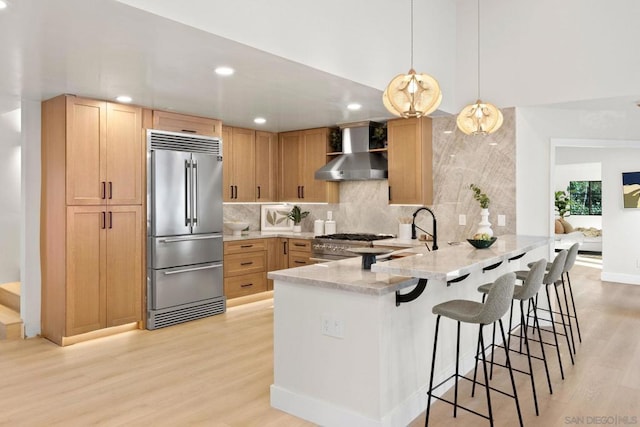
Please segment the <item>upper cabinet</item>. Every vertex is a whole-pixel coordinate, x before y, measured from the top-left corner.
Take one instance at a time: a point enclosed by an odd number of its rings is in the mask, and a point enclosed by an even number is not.
[[[246,129],[223,126],[222,130],[224,165],[223,170],[224,202],[272,202],[277,200],[276,193],[277,163],[277,139],[276,134]]]
[[[337,203],[339,198],[338,183],[316,180],[314,176],[315,171],[326,164],[329,132],[328,127],[308,130],[280,133],[279,138],[279,197],[281,201],[292,202],[322,202]]]
[[[223,195],[224,201],[241,202],[254,202],[256,197],[255,178],[255,162],[256,158],[255,147],[255,131],[246,129],[223,126],[222,131],[224,164],[223,162]]]
[[[418,118],[388,120],[387,125],[388,147],[388,166],[389,204],[406,204],[429,205],[433,204],[433,177],[432,154],[432,123],[429,117]]]
[[[277,134],[261,131],[256,131],[255,146],[255,155],[256,163],[255,168],[256,202],[273,202],[278,200],[277,195],[277,177],[278,155],[278,139]]]
[[[143,142],[141,128],[142,108],[68,96],[66,100],[66,201],[68,205],[137,205],[142,204],[142,171],[145,147]]]
[[[220,120],[187,115],[163,111],[153,110],[153,129],[160,130],[183,133],[188,133],[213,137],[222,137],[222,124]]]

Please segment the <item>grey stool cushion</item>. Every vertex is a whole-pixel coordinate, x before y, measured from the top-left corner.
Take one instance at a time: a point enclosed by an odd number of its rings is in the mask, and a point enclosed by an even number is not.
[[[527,300],[535,295],[541,287],[546,265],[547,264],[546,259],[542,259],[530,264],[532,266],[531,270],[516,273],[516,278],[519,279],[517,273],[524,273],[520,275],[523,277],[524,285],[515,285],[513,299],[522,300]],[[494,283],[487,283],[478,287],[479,292],[487,294]]]
[[[506,273],[498,278],[492,285],[488,293],[485,304],[468,300],[452,300],[434,306],[432,310],[433,314],[444,316],[459,321],[467,323],[490,324],[498,320],[506,313],[510,306],[514,291],[515,283],[515,273]]]

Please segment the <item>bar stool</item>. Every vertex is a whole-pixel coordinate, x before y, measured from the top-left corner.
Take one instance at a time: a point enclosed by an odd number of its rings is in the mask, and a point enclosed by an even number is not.
[[[531,263],[531,267],[525,280],[522,286],[516,285],[514,291],[513,300],[519,300],[520,308],[520,320],[519,324],[512,328],[513,306],[513,301],[510,305],[509,324],[509,330],[507,342],[496,346],[500,347],[505,346],[506,350],[511,351],[516,351],[511,349],[510,340],[514,329],[520,327],[520,351],[516,352],[522,354],[522,338],[524,338],[525,347],[529,370],[525,371],[519,369],[513,368],[512,369],[530,376],[531,385],[533,396],[536,415],[539,415],[538,404],[531,358],[542,360],[544,364],[550,394],[553,393],[542,337],[535,309],[535,303],[534,298],[542,286],[544,276],[547,263],[547,259],[541,259],[536,262]],[[534,307],[534,334],[537,330],[542,357],[533,356],[530,351],[527,327],[524,305],[525,300]],[[477,290],[483,294],[483,303],[493,284],[489,283],[479,286]],[[493,338],[491,346],[492,350],[490,379],[491,378],[493,369],[495,344],[495,323],[494,323],[492,335]],[[477,370],[477,364],[474,370],[474,379],[476,378]]]
[[[453,416],[456,417],[458,407],[469,412],[489,420],[491,426],[493,426],[493,414],[491,404],[490,389],[514,398],[520,424],[523,425],[520,407],[508,353],[505,348],[506,364],[509,371],[513,392],[512,394],[490,387],[484,348],[483,327],[488,324],[499,323],[503,341],[506,341],[502,320],[510,306],[512,301],[516,277],[514,273],[507,273],[496,280],[493,284],[484,303],[468,300],[452,300],[434,306],[432,310],[433,314],[437,315],[436,322],[433,352],[431,367],[425,423],[425,427],[428,426],[431,400],[432,397],[454,406]],[[458,378],[472,381],[459,373],[460,327],[461,322],[479,324],[478,340],[481,349],[488,411],[488,415],[482,414],[471,409],[458,405],[457,399],[458,393]],[[442,316],[449,318],[457,322],[456,350],[456,362],[455,373],[436,386],[433,385],[439,326],[440,320]],[[454,401],[452,402],[441,397],[432,395],[434,390],[448,381],[455,377]]]
[[[564,335],[567,341],[572,364],[574,364],[573,354],[571,350],[571,345],[563,311],[557,287],[561,282],[561,278],[568,253],[568,250],[561,250],[556,256],[549,269],[542,280],[545,287],[545,292],[549,309],[538,308],[538,295],[536,295],[535,302],[535,310],[550,311],[550,319],[542,319],[538,318],[538,320],[545,320],[551,323],[554,342],[552,343],[544,341],[544,344],[555,346],[562,380],[564,378],[564,374],[558,339],[558,335]],[[553,312],[551,309],[551,287],[555,290],[561,322],[559,322],[553,319]],[[528,274],[528,271],[516,271],[517,279],[525,281]],[[561,323],[564,330],[564,334],[560,333],[555,327],[556,323]],[[526,315],[529,316],[530,312]]]
[[[566,314],[569,327],[569,331],[571,336],[571,341],[573,348],[573,353],[576,354],[576,348],[574,339],[573,328],[571,321],[572,317],[575,321],[579,341],[581,343],[581,336],[573,294],[571,284],[569,272],[573,267],[575,263],[579,249],[581,243],[575,243],[569,248],[563,271],[560,278],[565,301]],[[573,313],[571,314],[566,288],[569,287],[569,295]],[[547,270],[551,267],[552,263],[547,263]],[[540,310],[550,311],[546,309],[542,309]],[[555,314],[559,314],[558,312],[554,312]]]

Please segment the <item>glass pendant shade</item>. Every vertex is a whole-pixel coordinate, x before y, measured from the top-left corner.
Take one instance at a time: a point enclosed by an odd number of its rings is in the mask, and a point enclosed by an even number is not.
[[[389,112],[397,116],[405,118],[420,117],[426,116],[436,110],[442,99],[442,94],[438,82],[431,76],[427,74],[416,74],[415,70],[411,69],[407,74],[401,74],[396,76],[388,85],[383,94],[383,103]]]
[[[492,133],[498,130],[501,126],[503,122],[503,116],[501,110],[492,104],[483,102],[479,99],[475,103],[465,106],[459,114],[456,121],[459,129],[464,133],[468,135],[484,135]]]

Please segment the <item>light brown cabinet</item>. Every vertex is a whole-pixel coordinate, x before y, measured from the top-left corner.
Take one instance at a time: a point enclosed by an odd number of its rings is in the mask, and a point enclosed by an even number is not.
[[[256,131],[255,148],[255,183],[257,192],[256,197],[256,202],[273,202],[278,200],[277,191],[278,152],[278,139],[277,134],[261,131]]]
[[[279,138],[279,200],[290,202],[322,202],[337,203],[339,198],[338,183],[316,180],[314,176],[316,170],[325,165],[327,161],[327,153],[329,128],[319,128],[299,131],[280,133]]]
[[[276,190],[277,166],[277,139],[275,134],[233,127],[223,126],[222,131],[224,159],[223,179],[224,201],[229,202],[265,202],[277,200]]]
[[[66,201],[68,205],[95,205],[102,204],[117,205],[142,204],[142,171],[144,155],[144,144],[141,137],[141,108],[73,97],[66,97]]]
[[[227,299],[231,299],[266,291],[267,287],[266,271],[267,267],[267,242],[263,239],[251,239],[224,243],[224,293]]]
[[[221,131],[222,125],[220,120],[181,114],[172,112],[153,110],[153,129],[182,133],[188,133],[213,137],[222,137]]]
[[[255,163],[256,159],[255,144],[255,131],[246,129],[223,126],[222,131],[224,163],[223,172],[223,197],[224,201],[240,202],[253,202],[256,198],[255,175]]]
[[[314,264],[314,262],[310,261],[311,249],[311,240],[305,239],[298,239],[290,238],[288,246],[289,250],[288,257],[288,268],[292,268],[301,266],[306,265]]]
[[[142,286],[139,286],[142,273],[142,206],[116,206],[108,208],[97,206],[69,206],[67,210],[67,240],[66,244],[67,258],[66,262],[67,279],[66,305],[68,312],[66,323],[66,334],[71,336],[105,328],[139,321],[142,299]]]
[[[143,232],[144,152],[141,108],[63,95],[44,102],[42,106],[42,183],[41,214],[42,313],[42,335],[62,346],[76,340],[70,337],[108,327],[129,324],[136,328],[142,320],[142,293],[144,281]]]
[[[431,119],[427,117],[417,118],[388,120],[387,125],[388,147],[388,166],[389,204],[408,204],[429,205],[433,204],[433,177],[432,154],[432,126]]]

